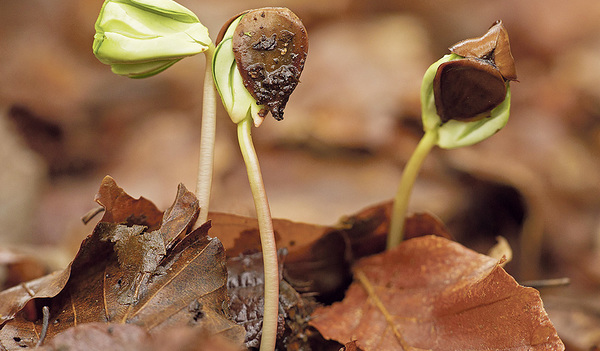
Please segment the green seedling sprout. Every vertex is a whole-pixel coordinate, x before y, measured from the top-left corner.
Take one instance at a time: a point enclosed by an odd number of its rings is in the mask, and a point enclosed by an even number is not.
[[[216,115],[216,99],[211,70],[214,47],[207,30],[192,11],[171,0],[105,0],[95,25],[96,33],[94,37],[93,52],[101,62],[110,65],[114,73],[131,78],[144,78],[156,75],[186,57],[204,53],[206,58],[206,67],[204,84],[200,154],[196,193],[199,203],[200,211],[198,220],[201,224],[207,221],[213,170]]]
[[[516,72],[507,33],[501,21],[496,21],[484,36],[459,42],[450,48],[451,54],[446,55],[429,67],[424,76],[421,89],[422,120],[425,133],[405,167],[394,202],[387,243],[388,249],[396,246],[402,241],[406,214],[412,188],[425,158],[434,146],[446,149],[452,149],[472,145],[486,139],[497,132],[505,126],[509,117],[511,96],[509,82],[517,79]]]
[[[264,265],[264,307],[260,351],[275,350],[277,332],[279,301],[279,275],[277,251],[269,205],[256,152],[252,141],[251,128],[260,126],[269,111],[277,121],[283,119],[283,110],[290,95],[298,83],[307,53],[308,41],[305,28],[299,18],[287,8],[263,8],[242,13],[226,23],[218,37],[213,64],[213,77],[224,106],[231,119],[237,126],[237,133],[240,149],[245,163],[258,221]]]

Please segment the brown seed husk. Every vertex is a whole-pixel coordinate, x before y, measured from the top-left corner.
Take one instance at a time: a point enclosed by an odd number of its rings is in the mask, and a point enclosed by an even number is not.
[[[436,109],[443,123],[452,119],[464,121],[470,121],[479,119],[489,116],[490,111],[497,106],[505,99],[507,90],[505,82],[499,70],[489,61],[471,58],[448,61],[438,68],[433,85]]]
[[[306,29],[300,20],[293,12],[286,8],[263,8],[246,12],[236,28],[232,42],[235,59],[245,86],[258,103],[266,106],[277,121],[283,119],[283,111],[290,95],[297,86],[308,52],[308,39]]]

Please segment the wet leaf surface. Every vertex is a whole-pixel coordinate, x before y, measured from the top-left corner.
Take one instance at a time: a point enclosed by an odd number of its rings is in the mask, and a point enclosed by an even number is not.
[[[356,280],[347,292],[344,300],[331,306],[316,309],[311,323],[327,338],[340,341],[357,340],[357,345],[364,350],[432,349],[441,350],[475,350],[498,349],[531,350],[559,350],[564,348],[544,310],[537,290],[520,286],[499,266],[497,260],[471,251],[456,243],[438,237],[426,236],[403,242],[399,247],[388,252],[361,260],[354,268]]]
[[[7,302],[0,313],[7,321],[0,331],[0,344],[8,350],[35,346],[42,329],[41,316],[27,316],[18,312],[25,302],[34,298],[47,298],[36,301],[39,309],[43,305],[50,307],[50,320],[47,338],[51,338],[73,326],[93,322],[136,324],[153,333],[176,326],[197,326],[236,340],[243,336],[242,329],[226,318],[227,295],[225,257],[223,248],[218,239],[208,237],[209,223],[205,224],[192,232],[188,232],[197,217],[198,205],[194,196],[181,185],[174,203],[164,214],[145,199],[133,199],[117,186],[112,178],[106,176],[95,199],[106,208],[105,214],[92,233],[82,244],[80,250],[68,269],[10,289],[0,294],[0,301]]]

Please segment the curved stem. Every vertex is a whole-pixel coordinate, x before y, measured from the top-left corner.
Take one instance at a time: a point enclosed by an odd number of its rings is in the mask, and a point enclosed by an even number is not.
[[[270,351],[275,349],[279,301],[279,278],[277,254],[271,215],[269,206],[258,160],[252,141],[251,134],[252,119],[249,117],[238,123],[237,132],[240,147],[246,167],[257,215],[260,234],[263,257],[264,271],[264,307],[262,331],[260,351]]]
[[[387,242],[387,248],[390,249],[398,245],[403,240],[404,230],[404,226],[410,197],[414,183],[425,158],[436,143],[438,138],[438,130],[435,128],[425,132],[423,136],[405,167],[401,179],[394,202]]]
[[[216,95],[212,73],[212,61],[215,48],[212,42],[209,47],[205,52],[206,62],[204,81],[201,133],[201,141],[197,181],[196,192],[196,196],[199,202],[200,211],[197,223],[202,224],[207,221],[213,173],[215,136],[216,126]]]

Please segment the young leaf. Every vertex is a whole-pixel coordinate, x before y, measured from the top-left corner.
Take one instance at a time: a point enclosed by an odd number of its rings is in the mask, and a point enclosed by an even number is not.
[[[421,91],[422,118],[425,131],[438,130],[437,145],[443,148],[450,149],[474,144],[486,139],[504,127],[508,120],[510,109],[510,90],[509,81],[517,79],[515,66],[511,51],[507,32],[501,21],[496,21],[482,37],[464,40],[450,47],[452,54],[446,55],[429,67],[424,76]]]
[[[111,66],[114,73],[132,78],[143,78],[154,75],[166,69],[182,58],[200,53],[208,49],[211,43],[208,31],[200,22],[196,15],[188,9],[171,0],[105,0],[95,25],[96,33],[94,37],[93,52],[100,61]]]
[[[233,36],[235,29],[243,16],[238,16],[229,25],[222,38],[218,43],[216,48],[212,65],[215,86],[221,97],[224,106],[233,122],[237,125],[249,115],[253,118],[255,126],[260,125],[267,113],[266,107],[258,104],[256,100],[244,86],[243,79],[236,63],[233,51]]]

